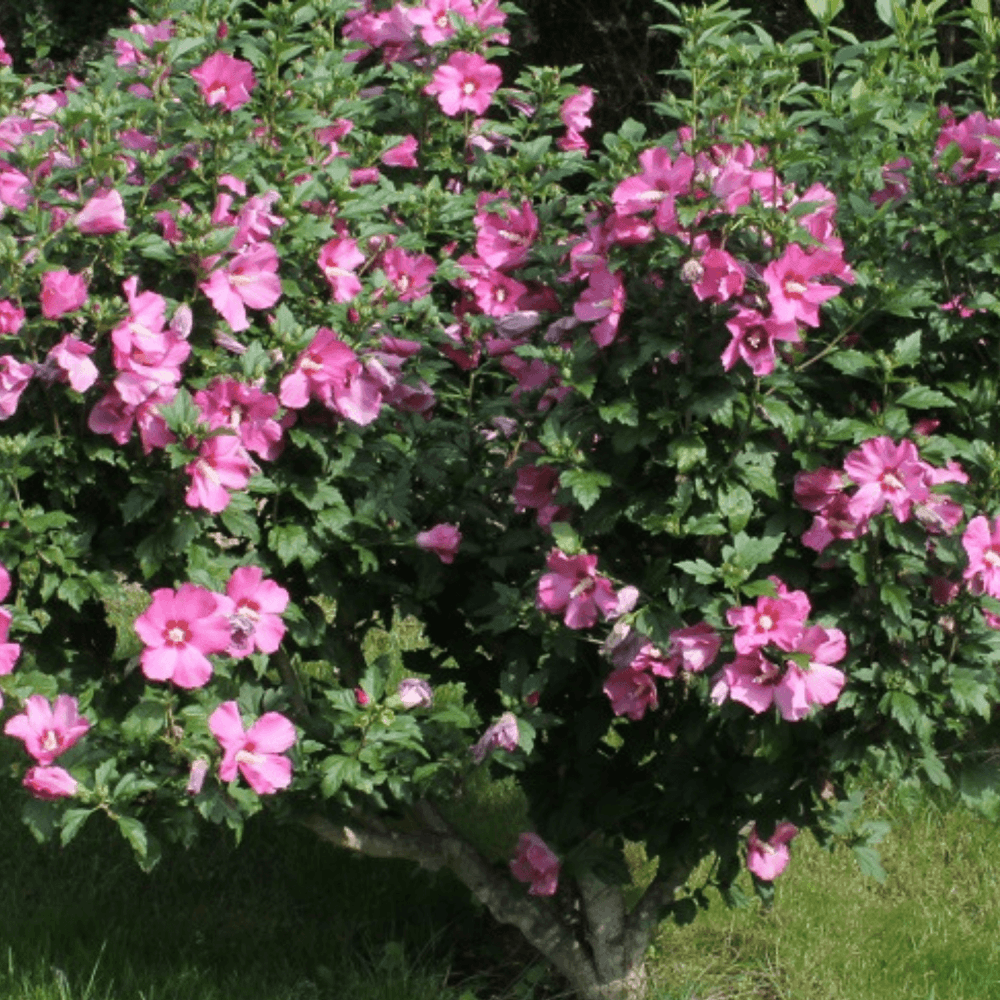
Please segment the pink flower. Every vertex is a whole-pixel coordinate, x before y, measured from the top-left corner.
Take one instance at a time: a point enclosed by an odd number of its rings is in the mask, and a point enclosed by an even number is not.
[[[540,578],[536,598],[536,607],[553,613],[564,612],[563,624],[572,629],[590,628],[596,623],[598,611],[606,618],[611,617],[617,612],[618,600],[609,580],[596,574],[597,556],[582,554],[570,557],[554,549],[547,558],[547,567],[551,571]]]
[[[422,5],[407,9],[407,15],[412,23],[421,28],[420,34],[426,45],[434,45],[451,37],[456,33],[451,20],[452,14],[460,20],[471,21],[475,20],[476,12],[470,0],[426,0]]]
[[[840,286],[818,284],[815,279],[826,274],[843,273],[845,266],[840,257],[828,251],[817,250],[807,254],[798,244],[790,244],[780,259],[771,262],[761,275],[768,286],[768,298],[771,304],[773,318],[779,322],[798,321],[813,327],[819,327],[818,307],[824,302],[840,293]]]
[[[28,769],[22,783],[32,794],[35,798],[43,800],[55,800],[75,795],[79,784],[64,768],[53,766],[37,766]]]
[[[271,794],[289,786],[292,774],[292,761],[282,753],[296,742],[295,728],[289,719],[277,712],[266,712],[248,730],[244,730],[236,701],[229,701],[219,705],[208,719],[209,729],[223,748],[224,754],[219,770],[220,779],[227,782],[235,780],[238,770],[253,790],[261,795]]]
[[[42,315],[48,319],[55,319],[82,306],[88,299],[86,282],[82,274],[73,274],[64,268],[43,273],[41,281],[41,293]]]
[[[641,669],[637,669],[634,664],[614,671],[607,677],[602,689],[611,702],[613,711],[616,716],[626,715],[634,721],[642,720],[647,708],[655,709],[659,705],[656,684],[652,677]]]
[[[244,306],[259,309],[271,308],[281,296],[281,284],[277,274],[278,264],[277,249],[269,242],[248,243],[222,268],[214,270],[207,281],[199,283],[199,288],[209,297],[213,305],[235,332],[248,329],[250,325]]]
[[[730,608],[727,612],[727,622],[738,629],[734,637],[734,645],[738,653],[746,654],[769,643],[773,643],[789,652],[798,640],[810,611],[810,602],[804,591],[789,591],[777,577],[770,577],[771,582],[775,584],[778,593],[775,597],[759,596],[755,607]]]
[[[171,680],[180,687],[191,689],[204,686],[212,676],[213,668],[206,654],[225,652],[231,641],[230,617],[234,603],[226,596],[216,594],[186,582],[176,592],[168,588],[154,590],[152,604],[134,623],[135,630],[146,646],[141,658],[142,670],[147,679],[158,681]]]
[[[530,832],[522,832],[519,837],[515,858],[510,861],[509,866],[512,874],[518,881],[531,883],[527,894],[537,896],[552,896],[556,891],[560,869],[560,863],[557,857],[538,835]]]
[[[592,109],[594,101],[594,92],[589,86],[582,86],[578,91],[564,100],[559,113],[560,119],[567,128],[567,135],[557,140],[558,147],[564,151],[575,149],[587,152],[588,146],[582,137],[581,133],[592,125],[588,112]]]
[[[418,141],[412,134],[406,136],[402,141],[385,152],[380,158],[383,165],[404,168],[415,168],[419,166],[415,155],[418,148]]]
[[[361,282],[353,271],[365,262],[365,255],[359,250],[355,241],[349,238],[336,238],[327,242],[320,250],[318,262],[331,290],[335,302],[346,303],[355,297],[362,289]]]
[[[477,200],[474,221],[477,230],[476,253],[489,267],[500,270],[511,270],[524,264],[528,259],[531,247],[539,233],[539,221],[529,202],[525,199],[519,208],[509,201],[505,191],[498,194],[483,193]]]
[[[721,648],[721,636],[706,622],[701,622],[696,625],[675,630],[670,633],[669,660],[675,664],[675,669],[682,668],[692,672],[699,672],[704,670],[714,662]]]
[[[59,369],[62,377],[75,391],[83,393],[94,384],[99,374],[96,366],[89,358],[95,348],[68,334],[49,352],[47,359]]]
[[[502,72],[499,67],[489,63],[480,55],[461,51],[452,54],[446,63],[437,68],[431,82],[423,89],[425,94],[437,97],[440,108],[446,115],[454,116],[463,111],[471,111],[479,115],[483,115],[491,102],[492,96],[502,83]]]
[[[622,216],[642,213],[655,209],[654,223],[661,233],[675,234],[680,231],[675,208],[675,197],[689,193],[694,173],[694,161],[686,154],[681,154],[676,161],[672,161],[668,150],[660,146],[645,150],[638,158],[643,173],[630,177],[618,184],[612,195],[616,214]]]
[[[506,712],[486,729],[477,743],[470,747],[470,752],[476,764],[481,764],[490,753],[499,748],[512,752],[518,747],[519,735],[517,719],[512,713]]]
[[[321,401],[325,406],[357,424],[366,425],[377,418],[382,404],[381,386],[368,375],[352,348],[339,339],[335,331],[321,327],[297,361],[293,370],[281,380],[279,398],[282,405],[294,409],[305,408],[311,396]]]
[[[226,591],[234,606],[230,621],[232,626],[231,641],[227,651],[232,656],[240,658],[250,654],[254,648],[266,654],[274,653],[278,649],[286,629],[279,616],[285,611],[289,602],[289,593],[272,580],[264,580],[263,570],[255,566],[245,566],[235,569],[227,585]]]
[[[773,881],[787,866],[790,856],[789,843],[799,832],[792,823],[784,822],[777,825],[771,838],[765,842],[759,839],[755,825],[749,835],[747,849],[747,866],[754,875],[765,881]]]
[[[398,248],[392,248],[383,254],[380,261],[380,266],[388,281],[396,290],[400,301],[414,301],[427,295],[431,289],[431,279],[436,269],[433,259],[428,254],[411,255]]]
[[[426,551],[434,552],[442,562],[448,564],[452,563],[460,545],[462,538],[461,533],[457,526],[445,523],[441,523],[424,532],[419,533],[416,537],[415,541],[418,547]]]
[[[993,597],[1000,598],[1000,519],[995,520],[992,529],[986,517],[978,516],[970,521],[962,537],[962,545],[966,552],[969,563],[963,574],[963,578],[969,581],[969,586],[973,593],[986,593]]]
[[[433,691],[429,683],[422,679],[410,677],[400,681],[397,691],[398,696],[404,708],[409,709],[420,707],[431,707],[433,700]]]
[[[104,235],[127,230],[124,207],[120,193],[114,189],[101,191],[86,202],[82,210],[74,216],[73,221],[81,233],[95,235]]]
[[[23,324],[25,319],[25,311],[17,306],[11,300],[0,300],[0,334],[12,335],[17,333]]]
[[[586,322],[598,320],[591,330],[591,337],[598,346],[607,347],[613,342],[617,334],[620,319],[626,305],[626,296],[624,282],[619,271],[612,272],[602,265],[591,272],[588,277],[588,287],[574,305],[574,314],[577,319]]]
[[[201,792],[209,767],[209,762],[204,758],[198,758],[191,762],[189,773],[189,778],[185,790],[187,794],[196,795]]]
[[[798,328],[794,320],[782,320],[775,316],[764,317],[756,311],[740,307],[735,316],[725,324],[734,337],[721,356],[724,369],[729,372],[739,358],[749,365],[754,375],[763,376],[771,374],[774,370],[776,358],[775,342],[802,343]]]
[[[218,435],[206,439],[199,448],[198,458],[184,469],[191,478],[190,485],[185,495],[185,501],[190,508],[202,507],[212,513],[219,513],[227,507],[231,500],[231,491],[245,489],[252,473],[251,463],[237,435]]]
[[[881,512],[888,503],[899,522],[908,521],[913,503],[926,501],[930,494],[926,479],[926,465],[920,460],[915,444],[905,438],[896,446],[889,437],[882,436],[866,441],[844,459],[844,471],[860,488],[849,500],[849,511],[855,519],[872,517]]]
[[[31,364],[19,362],[13,356],[5,355],[0,357],[0,420],[7,419],[15,413],[20,398],[34,374],[34,368]]]
[[[51,765],[54,760],[78,741],[90,729],[90,722],[78,714],[78,701],[68,694],[60,694],[52,705],[44,696],[36,694],[27,698],[24,712],[9,719],[4,728],[5,734],[23,741],[27,752],[42,765]]]
[[[195,393],[193,398],[200,411],[200,418],[213,430],[228,426],[235,431],[245,449],[268,461],[274,460],[281,453],[283,430],[281,424],[274,418],[279,408],[278,398],[254,386],[228,378],[217,378],[205,389]]]
[[[722,303],[742,294],[745,283],[745,275],[737,259],[724,250],[710,247],[700,258],[692,258],[682,267],[681,274],[683,280],[688,281],[699,300]]]
[[[910,190],[910,183],[906,173],[912,166],[912,162],[906,157],[902,157],[883,166],[881,171],[884,188],[870,194],[870,201],[878,206],[890,201],[901,201]]]
[[[231,111],[250,101],[250,93],[256,85],[252,64],[220,51],[210,56],[199,66],[190,72],[199,85],[202,95],[209,106],[221,103],[226,109]]]

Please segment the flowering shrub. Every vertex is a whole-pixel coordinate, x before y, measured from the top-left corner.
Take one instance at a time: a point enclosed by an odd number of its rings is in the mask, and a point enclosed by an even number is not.
[[[249,6],[164,0],[80,80],[41,86],[0,68],[0,661],[7,748],[23,773],[23,816],[38,836],[69,839],[95,811],[116,822],[146,867],[156,863],[162,837],[188,843],[204,820],[238,828],[266,803],[346,849],[450,867],[500,919],[518,926],[587,999],[635,989],[656,919],[691,920],[707,897],[686,878],[706,855],[717,856],[710,880],[733,903],[744,863],[766,898],[800,828],[850,845],[867,874],[884,875],[848,781],[864,766],[959,789],[982,808],[1000,809],[998,781],[975,744],[999,696],[997,301],[991,290],[996,163],[995,20],[975,4],[964,25],[978,57],[946,73],[933,58],[935,11],[892,9],[892,42],[836,48],[835,4],[810,3],[820,28],[781,46],[723,8],[663,11],[684,43],[674,90],[659,108],[675,127],[650,140],[634,121],[601,139],[588,133],[594,93],[542,68],[506,81],[496,59],[510,39],[506,11],[493,0],[389,4],[282,0],[252,15]],[[487,857],[463,834],[456,800],[475,810],[475,768],[513,770],[533,829],[510,828],[506,858]],[[642,840],[659,871],[629,913],[623,897],[625,840]],[[809,59],[820,68],[821,84],[799,79]]]

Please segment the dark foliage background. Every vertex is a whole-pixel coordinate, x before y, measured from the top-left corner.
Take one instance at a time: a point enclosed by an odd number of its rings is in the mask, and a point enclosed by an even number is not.
[[[657,73],[672,66],[677,52],[674,36],[652,29],[669,18],[666,11],[653,0],[518,0],[526,18],[515,20],[512,53],[507,64],[507,80],[513,80],[524,65],[584,66],[577,79],[599,91],[600,99],[594,111],[595,136],[616,128],[628,116],[654,127],[659,124],[647,105],[658,98],[665,80]],[[0,5],[0,30],[18,72],[53,70],[77,71],[100,51],[101,41],[109,28],[127,26],[130,6],[141,14],[141,5],[127,0],[104,0],[95,6],[74,0],[5,0]],[[815,25],[804,0],[750,0],[733,5],[750,10],[753,19],[780,40]],[[887,30],[875,14],[875,0],[848,0],[835,25],[865,40],[885,35]],[[941,40],[945,60],[962,58],[946,26]],[[950,0],[944,9],[957,14],[966,4],[961,0]]]

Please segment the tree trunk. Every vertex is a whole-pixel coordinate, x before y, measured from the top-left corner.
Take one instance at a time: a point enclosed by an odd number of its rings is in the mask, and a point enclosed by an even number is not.
[[[406,858],[432,870],[449,867],[499,922],[513,925],[567,979],[579,1000],[642,1000],[646,990],[645,955],[661,911],[688,876],[689,866],[680,866],[667,877],[657,876],[633,911],[627,914],[620,885],[604,883],[590,873],[581,878],[578,885],[582,920],[559,913],[553,900],[527,896],[523,887],[487,861],[473,847],[456,835],[428,802],[417,803],[413,813],[424,829],[400,831],[390,829],[373,817],[364,816],[347,823],[336,823],[316,814],[300,821],[325,841],[368,856]]]

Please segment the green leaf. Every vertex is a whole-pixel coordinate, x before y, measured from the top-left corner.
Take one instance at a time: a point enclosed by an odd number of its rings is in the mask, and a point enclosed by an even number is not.
[[[856,844],[852,849],[860,870],[863,875],[873,878],[881,884],[885,882],[887,875],[881,863],[881,856],[875,847],[865,844]]]
[[[351,786],[359,784],[361,776],[361,766],[358,760],[341,755],[332,755],[325,760],[323,766],[323,775],[321,781],[321,793],[328,798],[335,794],[344,784]]]
[[[692,470],[707,458],[707,449],[703,441],[696,435],[686,435],[671,441],[667,448],[668,457],[675,463],[679,472],[686,473]]]
[[[754,510],[753,496],[744,487],[737,485],[729,487],[720,487],[718,495],[718,504],[720,512],[728,519],[731,532],[736,533],[742,531],[750,520]]]
[[[980,681],[976,671],[966,668],[956,668],[951,681],[951,691],[956,703],[961,711],[965,713],[975,711],[985,720],[989,720],[991,712],[990,702],[987,695],[991,693],[989,687]]]
[[[60,840],[62,846],[66,846],[75,836],[86,820],[95,810],[91,809],[76,808],[66,810],[62,817]]]
[[[891,609],[904,624],[910,622],[911,618],[912,607],[909,597],[909,588],[897,583],[890,582],[882,585],[880,589],[881,600]]]
[[[920,706],[914,697],[906,692],[894,690],[889,692],[880,700],[879,707],[883,713],[888,712],[895,721],[908,733],[912,732],[922,716]]]
[[[923,386],[917,386],[908,390],[895,402],[899,405],[915,409],[925,409],[937,407],[952,407],[956,404],[950,397],[939,391]]]
[[[583,550],[581,540],[571,525],[563,521],[554,521],[551,525],[551,530],[554,542],[559,549],[567,555],[575,555]]]
[[[922,335],[920,331],[916,331],[898,342],[892,356],[893,364],[899,367],[915,365],[920,357]]]
[[[605,473],[594,470],[577,469],[565,470],[560,475],[560,484],[565,488],[571,489],[576,500],[584,510],[589,510],[600,496],[601,488],[611,485],[611,477]]]
[[[309,534],[305,528],[296,524],[285,524],[276,526],[271,530],[268,536],[268,545],[285,566],[297,560],[304,561],[302,557],[310,551],[310,541]]]
[[[827,356],[826,360],[828,364],[844,374],[855,375],[863,371],[869,370],[877,367],[876,361],[865,353],[855,350],[846,349],[844,350],[836,351]]]
[[[718,579],[718,570],[708,562],[702,559],[690,560],[679,561],[674,564],[680,570],[695,578],[696,582],[705,585],[713,583]]]

